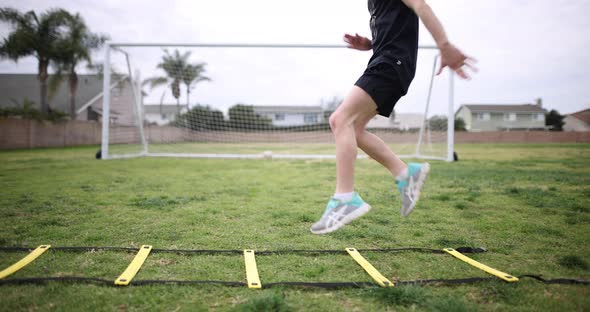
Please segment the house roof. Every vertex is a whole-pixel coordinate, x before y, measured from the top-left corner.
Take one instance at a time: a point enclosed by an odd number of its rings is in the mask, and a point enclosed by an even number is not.
[[[40,110],[40,85],[36,74],[0,74],[0,107],[13,107],[22,104],[25,99],[29,99],[35,103],[34,107]],[[78,109],[102,92],[103,84],[102,80],[96,75],[78,75],[78,87],[76,95],[76,109]],[[53,97],[49,98],[49,104],[52,109],[67,112],[69,111],[69,94],[67,81],[67,77],[61,84],[58,90]],[[19,104],[14,104],[13,99]]]
[[[256,113],[261,114],[267,113],[265,114],[288,113],[293,114],[300,113],[298,114],[307,113],[322,113],[323,111],[322,106],[263,106],[262,105],[258,106],[254,105],[253,108]]]
[[[569,114],[569,116],[572,116],[581,121],[585,123],[590,125],[590,108],[588,109]]]
[[[479,104],[465,104],[461,106],[467,108],[473,112],[503,112],[501,113],[510,112],[543,113],[547,112],[541,107],[536,105],[530,104],[503,105],[499,104],[491,104],[493,105],[487,104],[483,105]]]

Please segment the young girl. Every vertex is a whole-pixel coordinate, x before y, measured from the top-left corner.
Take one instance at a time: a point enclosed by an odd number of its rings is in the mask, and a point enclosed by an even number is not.
[[[465,65],[475,71],[473,64],[475,60],[465,55],[449,42],[442,26],[425,0],[369,0],[368,5],[371,16],[370,25],[373,40],[357,35],[345,34],[344,39],[349,48],[365,51],[373,49],[373,54],[365,71],[339,107],[330,117],[330,125],[336,141],[336,189],[320,220],[311,227],[311,232],[315,234],[325,234],[336,230],[367,213],[371,208],[354,190],[354,167],[357,156],[357,146],[389,170],[395,179],[396,184],[402,198],[401,215],[406,216],[411,213],[418,200],[420,192],[429,171],[429,163],[411,163],[407,165],[394,154],[379,137],[365,130],[366,125],[377,113],[388,118],[397,102],[406,93],[415,74],[418,45],[419,17],[432,35],[440,51],[441,57],[441,64],[438,75],[447,65],[463,79],[470,78],[463,69]]]

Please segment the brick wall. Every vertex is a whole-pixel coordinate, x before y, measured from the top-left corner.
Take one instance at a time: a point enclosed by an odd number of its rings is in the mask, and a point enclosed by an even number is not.
[[[71,121],[54,123],[47,121],[43,121],[6,118],[8,119],[0,119],[0,149],[14,149],[25,148],[48,147],[60,147],[82,145],[95,145],[100,144],[101,138],[101,127],[97,122],[79,121]]]
[[[590,143],[590,132],[564,132],[542,131],[495,131],[493,132],[455,132],[455,142],[459,144],[462,143]]]

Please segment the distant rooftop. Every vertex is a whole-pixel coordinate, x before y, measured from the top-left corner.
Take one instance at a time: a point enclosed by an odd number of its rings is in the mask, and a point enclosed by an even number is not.
[[[579,111],[568,115],[575,117],[575,118],[580,120],[587,124],[590,124],[590,108],[585,110]]]
[[[525,112],[530,113],[528,112],[535,113],[535,112],[542,113],[547,112],[540,106],[529,104],[501,105],[503,104],[464,104],[463,106],[467,108],[473,112]]]
[[[254,105],[253,108],[256,113],[261,114],[268,113],[266,114],[277,113],[319,113],[323,112],[322,106],[282,106],[276,105],[272,106]]]

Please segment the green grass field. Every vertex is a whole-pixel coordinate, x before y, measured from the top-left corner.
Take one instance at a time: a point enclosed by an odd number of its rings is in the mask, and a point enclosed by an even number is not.
[[[94,159],[95,147],[9,151],[0,152],[0,246],[110,246],[133,247],[149,244],[157,248],[200,249],[253,249],[258,250],[371,248],[484,246],[488,253],[469,255],[474,259],[511,274],[540,274],[547,278],[565,277],[590,280],[590,145],[556,145],[457,145],[460,161],[455,163],[432,162],[432,172],[416,211],[407,220],[399,217],[399,197],[387,172],[372,160],[362,160],[357,163],[357,191],[374,207],[371,213],[335,233],[323,236],[312,235],[308,229],[320,215],[334,187],[335,165],[333,161],[225,160],[152,158],[100,161]],[[226,311],[524,311],[581,311],[590,309],[590,285],[548,285],[528,279],[515,284],[494,281],[458,286],[402,286],[391,289],[370,288],[330,290],[286,287],[260,290],[214,285],[181,286],[175,285],[132,286],[119,288],[96,285],[52,282],[42,285],[0,285],[1,311],[142,311],[146,310],[185,311],[215,310]],[[285,281],[372,281],[348,255],[311,255],[283,254],[256,257],[262,283]],[[156,253],[150,256],[135,279],[157,279],[245,281],[243,258],[238,255],[196,255]],[[50,250],[29,266],[8,278],[40,276],[82,276],[115,279],[134,257],[133,253],[110,251],[76,253]],[[404,252],[400,253],[365,253],[365,257],[388,278],[404,280],[444,278],[482,277],[486,274],[448,255]],[[27,254],[22,252],[0,252],[0,268],[5,268]]]

